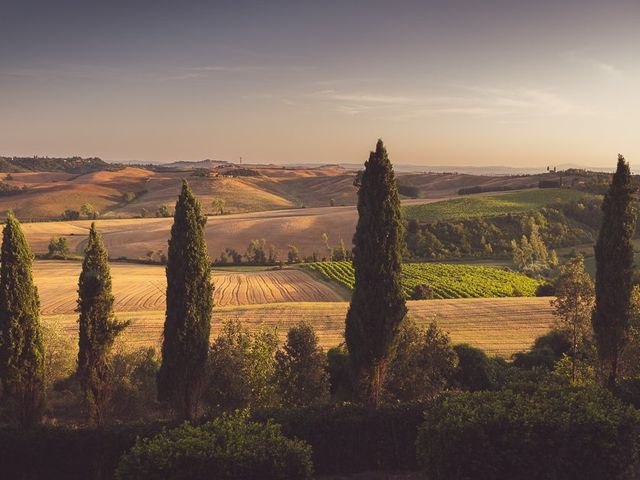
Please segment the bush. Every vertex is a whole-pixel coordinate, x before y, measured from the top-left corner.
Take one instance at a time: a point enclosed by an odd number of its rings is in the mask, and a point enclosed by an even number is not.
[[[551,283],[546,282],[541,284],[536,288],[535,294],[537,297],[554,296],[556,292],[556,290],[555,286]]]
[[[497,392],[469,393],[449,396],[428,408],[425,414],[425,422],[420,429],[417,444],[418,456],[430,479],[508,479],[512,480],[527,479],[632,479],[639,460],[640,413],[632,407],[627,407],[606,391],[593,388],[547,388],[528,395],[505,390]]]
[[[413,289],[411,295],[411,300],[425,300],[434,298],[434,293],[433,289],[430,285],[426,284],[417,284]]]
[[[484,351],[466,344],[454,345],[454,350],[458,357],[458,365],[454,375],[454,380],[458,387],[464,390],[474,391],[491,390],[496,388],[496,374],[493,362],[487,356]]]
[[[156,379],[160,364],[154,348],[150,347],[143,347],[133,351],[119,351],[113,357],[113,378],[111,404],[112,413],[115,418],[128,421],[152,418],[158,412],[159,406],[157,399]]]
[[[326,366],[327,358],[323,350],[319,347],[317,335],[310,324],[305,322],[301,322],[289,330],[286,342],[282,349],[276,352],[276,376],[279,393],[283,403],[290,406],[301,406],[327,402],[329,396],[329,384]]]
[[[271,422],[264,424],[249,421],[246,414],[237,413],[231,416],[224,415],[198,427],[186,423],[176,429],[164,431],[151,439],[138,439],[131,451],[123,456],[116,471],[116,480],[181,480],[209,478],[219,480],[265,479],[294,480],[312,479],[311,448],[302,441],[288,439],[283,435],[279,426]]]
[[[263,410],[255,413],[254,417],[259,420],[270,418],[282,426],[282,430],[285,435],[303,440],[311,446],[313,453],[313,462],[318,474],[325,475],[347,474],[370,471],[383,471],[416,470],[418,466],[415,453],[415,447],[418,427],[423,421],[424,404],[420,403],[387,405],[375,409],[353,404],[304,408]]]
[[[341,345],[330,349],[327,353],[327,358],[330,389],[331,397],[337,401],[348,401],[354,399],[354,386],[355,378],[348,351],[344,345]]]
[[[540,368],[544,368],[548,370],[552,370],[556,362],[562,359],[564,354],[568,354],[571,350],[571,344],[568,335],[564,332],[558,330],[554,330],[544,335],[539,337],[535,341],[533,346],[529,352],[517,353],[514,356],[514,366],[527,369]]]
[[[205,398],[213,415],[222,411],[231,411],[248,407],[261,407],[276,406],[278,402],[276,387],[274,356],[277,348],[277,337],[274,332],[260,331],[251,334],[237,322],[230,321],[224,324],[222,332],[210,347],[207,369],[207,386]]]
[[[419,328],[412,320],[405,320],[399,334],[396,354],[390,364],[387,381],[385,386],[387,395],[392,399],[405,402],[429,399],[436,397],[450,385],[456,365],[456,354],[451,346],[448,335],[439,329],[434,321],[426,328]]]

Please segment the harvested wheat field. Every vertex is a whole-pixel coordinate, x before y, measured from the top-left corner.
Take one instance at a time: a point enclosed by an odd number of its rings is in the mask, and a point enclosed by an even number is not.
[[[468,343],[484,350],[489,354],[508,358],[516,352],[527,350],[536,338],[549,330],[554,322],[548,297],[526,298],[522,297],[510,298],[436,300],[414,301],[408,302],[410,314],[419,324],[425,325],[434,320],[449,334],[453,343]],[[289,327],[302,320],[308,320],[315,328],[324,349],[339,345],[343,340],[344,320],[348,302],[293,302],[275,304],[218,307],[214,311],[212,330],[212,339],[218,334],[224,321],[236,319],[253,330],[261,328],[276,328],[282,342]],[[118,318],[131,320],[132,324],[127,333],[126,341],[132,345],[159,345],[164,318],[164,311],[141,311],[119,313]],[[77,320],[75,315],[44,316],[44,322],[57,322],[71,335],[77,335]]]
[[[215,286],[214,301],[219,306],[275,303],[284,302],[306,302],[341,301],[345,298],[325,283],[300,270],[286,269],[285,270],[237,271],[214,271],[212,277]],[[115,311],[122,312],[164,310],[166,285],[165,271],[163,266],[119,263],[111,263],[111,270],[115,300]],[[34,265],[34,277],[39,290],[41,310],[44,315],[67,314],[74,312],[77,298],[77,284],[81,266],[80,262],[64,261],[36,261]]]

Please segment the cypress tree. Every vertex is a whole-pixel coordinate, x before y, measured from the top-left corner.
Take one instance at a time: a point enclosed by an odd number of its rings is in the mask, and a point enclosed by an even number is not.
[[[32,255],[19,223],[13,214],[9,212],[4,230],[0,258],[0,379],[3,403],[9,408],[8,412],[25,428],[39,423],[44,405],[45,395],[45,348],[39,318],[39,297],[31,275]]]
[[[630,322],[630,303],[632,288],[633,258],[633,246],[631,240],[635,231],[637,212],[634,202],[634,188],[629,167],[623,156],[619,154],[616,172],[602,204],[603,218],[601,227],[595,247],[595,258],[596,262],[595,309],[592,320],[599,357],[607,375],[606,385],[611,389],[615,389],[617,377],[618,360],[625,342]]]
[[[206,246],[204,233],[206,218],[201,212],[200,203],[194,196],[187,182],[183,181],[182,190],[176,204],[174,219],[169,242],[166,272],[167,278],[166,311],[163,336],[162,353],[162,363],[158,376],[159,399],[166,402],[181,418],[192,419],[197,415],[199,402],[203,392],[205,380],[205,371],[209,346],[210,324],[213,305],[213,286],[211,282],[211,269]]]
[[[104,422],[105,412],[109,400],[112,380],[111,349],[116,338],[129,323],[116,321],[113,310],[114,297],[112,293],[112,283],[108,261],[108,255],[100,235],[96,229],[95,223],[92,222],[78,285],[79,339],[78,366],[77,373],[88,406],[90,422],[100,427]]]
[[[358,211],[359,217],[353,239],[353,264],[355,272],[355,286],[346,319],[345,339],[348,349],[360,383],[360,392],[363,398],[376,406],[380,399],[387,365],[395,347],[399,329],[407,311],[400,283],[401,258],[404,247],[404,229],[394,172],[383,142],[378,140],[375,152],[371,152],[359,181],[358,200]]]

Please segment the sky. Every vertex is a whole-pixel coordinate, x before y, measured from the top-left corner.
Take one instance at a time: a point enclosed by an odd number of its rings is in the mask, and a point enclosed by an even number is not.
[[[614,166],[619,152],[633,163],[640,155],[640,1],[543,0],[537,1],[294,1],[131,1],[0,0],[0,156],[98,156],[109,161],[168,161],[211,159],[267,163],[363,163],[379,137],[383,139],[394,163],[421,165],[498,165],[525,167],[572,163],[587,166]]]

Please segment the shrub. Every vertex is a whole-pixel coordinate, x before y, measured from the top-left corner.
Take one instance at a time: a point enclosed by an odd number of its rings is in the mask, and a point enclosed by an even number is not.
[[[417,300],[434,299],[434,293],[433,289],[430,285],[426,284],[417,284],[413,289],[411,295],[411,300]]]
[[[329,376],[330,392],[333,399],[337,401],[345,401],[352,400],[354,396],[354,386],[355,378],[348,352],[344,344],[330,349],[327,353],[327,368]]]
[[[551,283],[546,282],[541,284],[536,288],[535,294],[537,297],[554,296],[556,291],[555,285]]]
[[[326,402],[329,396],[329,388],[328,377],[326,368],[327,358],[323,350],[318,344],[318,338],[310,324],[305,322],[301,322],[289,330],[286,342],[282,349],[276,352],[276,377],[280,396],[284,404],[294,406],[300,406]]]
[[[424,423],[420,429],[417,442],[418,456],[430,479],[511,479],[632,479],[639,460],[640,412],[630,407],[625,406],[606,391],[593,388],[542,388],[530,395],[509,391],[470,393],[449,396],[427,408]]]
[[[237,413],[231,416],[223,415],[201,426],[193,426],[187,423],[173,430],[166,430],[151,439],[138,439],[131,451],[123,456],[116,471],[116,480],[181,480],[205,478],[220,480],[264,479],[293,480],[312,479],[311,448],[302,441],[285,438],[279,426],[271,422],[264,424],[249,421],[246,414]]]
[[[404,404],[384,405],[374,410],[357,404],[264,410],[254,413],[254,417],[259,420],[270,418],[282,426],[282,430],[285,435],[303,440],[311,446],[313,453],[313,462],[318,474],[325,475],[347,474],[370,471],[383,471],[416,470],[418,466],[415,453],[418,426],[423,422],[424,403],[406,403]]]
[[[237,322],[230,321],[224,324],[222,333],[210,346],[207,370],[207,387],[205,398],[212,412],[228,411],[248,407],[259,407],[274,406],[278,403],[275,380],[275,363],[274,358],[277,347],[277,338],[275,333],[267,331],[249,332]]]
[[[565,331],[554,330],[544,335],[539,337],[535,341],[533,346],[529,352],[517,353],[514,356],[514,366],[521,368],[530,369],[540,367],[551,370],[556,362],[563,358],[563,355],[568,354],[571,350],[571,343]]]
[[[66,258],[67,255],[69,255],[70,251],[67,239],[66,237],[51,237],[48,247],[48,256],[52,258]]]
[[[454,381],[463,390],[475,391],[490,390],[495,389],[496,385],[496,379],[494,366],[492,362],[483,351],[467,344],[454,345],[454,349],[458,357],[458,365],[454,374]]]
[[[433,398],[441,393],[451,382],[456,364],[456,354],[451,346],[448,335],[440,330],[434,321],[426,328],[419,328],[412,320],[405,320],[398,337],[398,343],[395,356],[389,367],[388,377],[386,386],[387,394],[393,399],[401,401],[413,401]]]
[[[114,417],[121,420],[131,420],[147,419],[153,416],[158,410],[156,379],[160,364],[154,348],[148,347],[143,347],[133,351],[120,351],[115,354],[112,361],[113,369],[113,382],[111,403]]]

